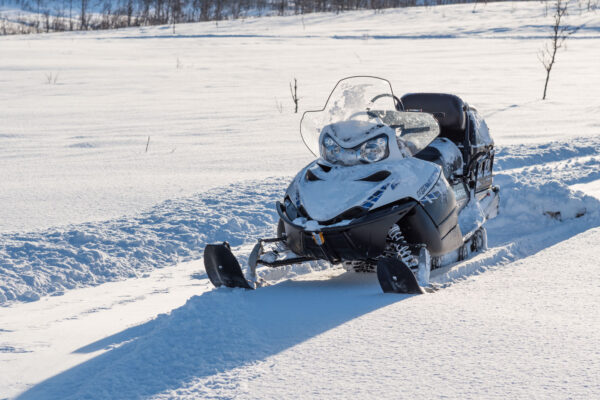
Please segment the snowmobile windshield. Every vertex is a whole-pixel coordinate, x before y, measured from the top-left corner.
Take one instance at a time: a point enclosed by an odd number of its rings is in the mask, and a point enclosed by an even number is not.
[[[325,106],[322,110],[305,112],[302,118],[300,129],[304,143],[315,156],[319,156],[321,146],[319,142],[321,133],[325,127],[332,126],[330,130],[338,143],[351,143],[371,129],[381,126],[386,125],[395,130],[396,134],[396,140],[402,154],[409,156],[414,155],[430,144],[440,134],[439,126],[433,115],[427,113],[411,111],[397,111],[403,108],[401,102],[394,96],[389,80],[373,77],[350,77],[339,81],[329,96]]]
[[[374,111],[386,126],[387,125],[395,130],[397,143],[401,151],[405,149],[409,151],[409,156],[415,155],[426,147],[439,135],[440,131],[439,124],[433,115],[428,113],[417,111],[379,111]]]
[[[374,77],[359,76],[341,79],[330,94],[323,110],[305,112],[302,118],[300,127],[302,139],[307,147],[315,156],[319,156],[319,140],[321,132],[328,125],[344,121],[354,120],[356,125],[367,125],[371,122],[381,123],[378,116],[371,112],[372,110],[387,111],[392,111],[396,110],[393,92],[390,84],[387,80]],[[354,130],[355,133],[361,130]]]

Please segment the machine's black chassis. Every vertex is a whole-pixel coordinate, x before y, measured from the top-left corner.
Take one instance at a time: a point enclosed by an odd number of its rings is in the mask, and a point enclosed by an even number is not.
[[[323,227],[317,232],[307,231],[301,226],[294,224],[288,217],[282,204],[277,202],[276,209],[284,225],[286,246],[297,255],[315,259],[322,259],[334,264],[346,260],[365,260],[374,259],[382,254],[386,245],[386,237],[391,226],[401,219],[416,206],[416,202],[409,201],[404,203],[391,206],[382,210],[377,210],[357,219],[346,225],[327,227]]]
[[[454,222],[456,226],[456,205],[453,196],[446,196],[446,202],[433,202],[427,213],[427,207],[413,200],[404,201],[369,213],[345,225],[323,227],[317,232],[305,230],[302,226],[293,223],[286,214],[284,206],[277,201],[276,208],[283,226],[282,237],[269,239],[259,239],[259,248],[265,243],[283,242],[297,257],[267,261],[259,257],[248,261],[252,268],[259,264],[271,267],[278,267],[310,261],[325,260],[333,264],[349,260],[368,260],[377,264],[378,277],[384,292],[422,293],[414,273],[401,260],[383,255],[387,242],[387,234],[393,225],[405,219],[417,224],[420,230],[411,230],[413,236],[429,239],[424,244],[439,252],[449,251],[462,244],[462,237],[457,245],[455,238],[447,234],[445,243],[439,231],[440,228],[429,215],[434,208],[445,207],[454,217]],[[245,278],[240,266],[232,254],[227,243],[208,245],[205,251],[205,267],[209,278],[215,286],[241,287],[248,289],[254,288]],[[447,204],[448,199],[452,200],[451,204]],[[449,213],[443,211],[439,215]]]
[[[345,261],[364,260],[377,264],[377,275],[384,292],[423,293],[412,270],[399,259],[383,255],[388,241],[387,234],[394,223],[402,226],[408,242],[417,254],[422,245],[426,247],[434,259],[452,251],[469,245],[468,237],[463,237],[457,222],[457,207],[453,191],[448,186],[448,193],[440,200],[427,203],[422,203],[412,200],[401,201],[371,212],[344,225],[324,226],[318,231],[309,231],[291,221],[286,212],[283,204],[276,202],[276,209],[280,218],[280,237],[267,239],[259,239],[258,246],[261,250],[264,244],[282,242],[284,247],[294,252],[295,257],[270,260],[261,259],[258,254],[251,255],[249,263],[254,270],[257,264],[275,268],[287,265],[319,260],[324,260],[333,264]],[[215,286],[239,287],[254,290],[254,283],[249,283],[226,242],[220,244],[212,244],[206,246],[204,261],[208,277]],[[435,268],[440,266],[434,262],[430,267]]]

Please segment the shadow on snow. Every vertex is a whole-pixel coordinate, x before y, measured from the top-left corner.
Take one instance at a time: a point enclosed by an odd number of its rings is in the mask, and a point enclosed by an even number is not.
[[[144,324],[130,328],[76,350],[82,354],[105,349],[109,351],[70,369],[35,386],[21,395],[18,399],[45,398],[135,398],[149,396],[180,387],[193,379],[206,377],[259,361],[285,350],[362,315],[411,297],[406,295],[385,295],[381,293],[374,274],[354,274],[346,273],[328,280],[309,280],[289,281],[255,291],[221,288],[193,297],[183,306]]]

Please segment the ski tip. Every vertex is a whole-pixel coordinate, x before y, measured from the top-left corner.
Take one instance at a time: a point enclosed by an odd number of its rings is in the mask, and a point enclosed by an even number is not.
[[[407,265],[398,259],[385,257],[379,260],[377,264],[377,274],[380,285],[384,293],[417,294],[423,294],[424,290],[420,286],[414,274]]]
[[[234,288],[254,289],[248,282],[241,269],[240,265],[231,251],[228,243],[224,242],[219,244],[209,244],[205,247],[204,254],[204,263],[206,272],[211,283],[216,287],[224,286]]]

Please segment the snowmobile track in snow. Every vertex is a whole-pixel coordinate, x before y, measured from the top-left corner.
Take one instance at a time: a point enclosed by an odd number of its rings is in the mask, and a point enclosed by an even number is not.
[[[253,244],[256,237],[272,235],[277,218],[273,205],[281,196],[288,181],[287,176],[260,181],[243,182],[198,194],[191,197],[166,201],[138,215],[108,221],[66,226],[29,233],[5,233],[0,235],[0,305],[16,301],[33,301],[44,295],[61,293],[72,288],[97,285],[104,282],[142,276],[153,269],[170,266],[182,261],[200,258],[204,244],[228,240],[243,263],[249,250],[234,247]],[[461,277],[535,253],[556,240],[541,240],[542,246],[536,242],[556,231],[561,241],[571,236],[570,231],[579,232],[600,225],[600,201],[569,189],[568,185],[600,179],[600,137],[585,137],[562,142],[500,147],[495,161],[500,168],[495,180],[501,187],[501,208],[499,218],[488,223],[490,251],[453,266],[443,276],[445,281]],[[325,266],[313,263],[300,267],[264,272],[266,279],[283,279],[290,273],[306,273]],[[544,215],[546,211],[561,212],[562,223]],[[575,218],[581,210],[587,211],[583,218]],[[519,225],[518,236],[514,236],[515,224]]]

